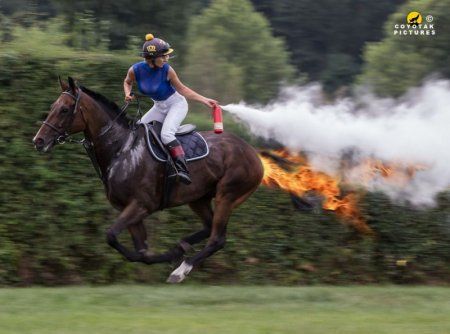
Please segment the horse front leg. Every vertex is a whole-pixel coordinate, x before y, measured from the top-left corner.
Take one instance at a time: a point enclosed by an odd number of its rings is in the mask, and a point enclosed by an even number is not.
[[[181,247],[176,247],[170,251],[162,254],[155,254],[148,250],[147,233],[145,226],[142,221],[138,221],[140,222],[127,226],[129,232],[132,238],[134,246],[136,253],[130,252],[126,248],[122,246],[122,251],[128,252],[126,257],[131,261],[136,262],[142,262],[146,264],[151,264],[165,262],[169,262],[177,260],[183,256],[184,251]]]
[[[203,225],[203,229],[182,238],[177,245],[166,253],[171,255],[171,262],[177,261],[181,259],[185,253],[192,249],[192,245],[200,242],[209,237],[211,233],[211,229],[213,218],[213,211],[211,205],[211,197],[204,197],[194,202],[188,203],[193,212],[197,214],[201,218]]]
[[[143,218],[148,214],[147,210],[135,201],[133,201],[121,212],[115,223],[108,228],[106,234],[106,239],[108,244],[120,253],[128,260],[134,262],[142,260],[142,253],[136,251],[132,251],[128,249],[119,242],[117,238],[120,233],[126,228],[129,228],[136,233],[136,237],[132,237],[135,244],[135,248],[145,247],[146,233],[142,239],[142,228],[145,228],[142,223]]]
[[[190,245],[182,241],[178,245],[172,249],[164,253],[160,254],[156,254],[152,252],[148,249],[147,234],[143,222],[138,224],[129,226],[128,229],[132,237],[136,253],[130,254],[129,252],[127,259],[134,262],[138,261],[147,264],[152,264],[166,262],[173,262],[179,260],[184,254],[189,249]],[[122,250],[125,248],[123,246]]]
[[[140,253],[144,253],[148,250],[147,233],[145,226],[142,220],[139,222],[133,225],[128,226],[128,230],[132,238],[134,246],[136,252]]]
[[[143,255],[141,261],[147,264],[166,262],[177,262],[191,249],[191,245],[195,244],[209,237],[211,231],[211,227],[213,216],[213,211],[211,205],[211,197],[206,197],[189,204],[191,208],[202,220],[204,226],[202,230],[196,232],[182,238],[177,245],[165,253],[159,254],[155,254],[147,250],[147,246],[142,247],[146,238],[145,226],[141,226],[144,230],[133,226],[133,230],[129,229],[135,243],[135,249]]]

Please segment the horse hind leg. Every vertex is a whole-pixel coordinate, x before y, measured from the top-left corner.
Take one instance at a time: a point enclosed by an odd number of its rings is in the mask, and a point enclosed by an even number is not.
[[[182,238],[175,247],[163,254],[151,254],[147,252],[143,252],[143,262],[150,264],[150,263],[165,262],[174,262],[180,260],[186,252],[190,250],[192,245],[197,243],[209,237],[211,233],[211,228],[213,217],[213,211],[211,205],[211,197],[205,197],[194,202],[188,203],[191,208],[202,220],[204,228],[201,230]]]
[[[227,202],[222,202],[218,203],[216,202],[211,232],[210,236],[204,248],[192,257],[186,260],[175,270],[174,270],[166,281],[170,283],[178,283],[184,280],[185,278],[193,268],[202,262],[208,257],[219,250],[224,247],[226,239],[226,227],[231,213],[232,207],[231,203]]]
[[[193,233],[187,236],[182,238],[176,248],[182,251],[181,256],[191,248],[191,246],[200,242],[209,237],[211,233],[211,228],[213,220],[213,211],[211,205],[211,197],[205,197],[193,202],[189,203],[190,208],[201,218],[203,225],[203,229],[199,231]]]
[[[232,200],[229,199],[230,196],[220,196],[216,197],[211,233],[205,247],[191,258],[185,260],[178,268],[173,271],[167,280],[170,283],[178,283],[184,280],[191,270],[202,262],[208,257],[224,247],[226,240],[226,232],[227,224],[231,215],[232,210],[243,202],[255,191],[259,184],[247,187],[247,190],[240,194],[233,194]]]

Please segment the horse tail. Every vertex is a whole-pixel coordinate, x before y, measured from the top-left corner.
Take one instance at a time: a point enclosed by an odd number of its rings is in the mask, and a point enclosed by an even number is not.
[[[341,206],[338,206],[334,208],[324,207],[324,203],[327,199],[327,195],[323,192],[312,189],[304,191],[303,187],[298,187],[295,182],[302,179],[298,174],[304,165],[307,165],[307,161],[301,157],[292,157],[288,155],[283,151],[270,152],[263,150],[259,150],[258,155],[264,168],[264,175],[261,184],[270,187],[275,187],[283,190],[289,194],[293,205],[296,209],[302,212],[313,213],[321,213],[323,209],[337,212],[342,216],[348,218],[346,224],[353,226],[358,231],[363,234],[373,234],[371,228],[367,225],[357,209],[353,210],[337,211]],[[332,196],[333,199],[342,204],[343,208],[348,206],[341,197]],[[352,199],[346,196],[344,199],[348,199],[352,203]],[[310,168],[306,168],[307,173]]]
[[[284,171],[289,172],[293,171],[298,164],[281,156],[265,150],[258,150],[258,155],[260,158],[264,168],[264,174],[262,184],[266,186],[277,187],[287,191],[291,199],[293,206],[298,210],[302,212],[314,212],[316,213],[321,212],[322,204],[322,198],[311,193],[308,193],[303,196],[299,196],[291,191],[285,189],[272,179],[270,174],[273,169],[274,165]]]
[[[273,161],[279,166],[285,170],[289,171],[290,170],[296,165],[291,161],[273,153],[266,150],[258,150],[258,153],[260,157],[268,158],[269,159]],[[264,165],[264,160],[263,163]]]

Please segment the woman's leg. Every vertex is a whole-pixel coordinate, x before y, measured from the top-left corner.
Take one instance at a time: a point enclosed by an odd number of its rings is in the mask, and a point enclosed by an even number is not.
[[[177,169],[177,173],[176,175],[180,181],[186,184],[190,184],[191,182],[185,159],[185,155],[182,147],[178,140],[176,139],[175,134],[187,114],[188,106],[186,99],[177,93],[174,93],[178,95],[172,97],[168,102],[168,109],[167,115],[164,121],[161,133],[161,139],[168,149]]]
[[[163,108],[161,108],[156,102],[153,107],[146,113],[141,117],[140,122],[140,123],[144,123],[147,124],[155,120],[163,124],[167,115]]]
[[[161,139],[164,144],[167,145],[176,139],[175,134],[182,122],[185,118],[187,114],[188,110],[188,105],[186,99],[178,93],[174,93],[178,96],[173,96],[169,98],[174,100],[168,100],[168,109],[163,125],[161,133]]]

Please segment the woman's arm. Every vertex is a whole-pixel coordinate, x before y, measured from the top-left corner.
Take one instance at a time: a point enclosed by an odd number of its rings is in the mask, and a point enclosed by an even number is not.
[[[219,103],[215,100],[207,98],[197,93],[183,84],[178,77],[175,71],[171,66],[168,73],[168,78],[170,81],[172,85],[177,91],[179,93],[188,99],[194,100],[202,103],[209,107],[213,107]]]
[[[134,99],[134,96],[130,95],[132,90],[133,84],[135,82],[135,78],[134,71],[132,67],[130,67],[124,80],[123,86],[125,95],[125,101],[130,101]]]

